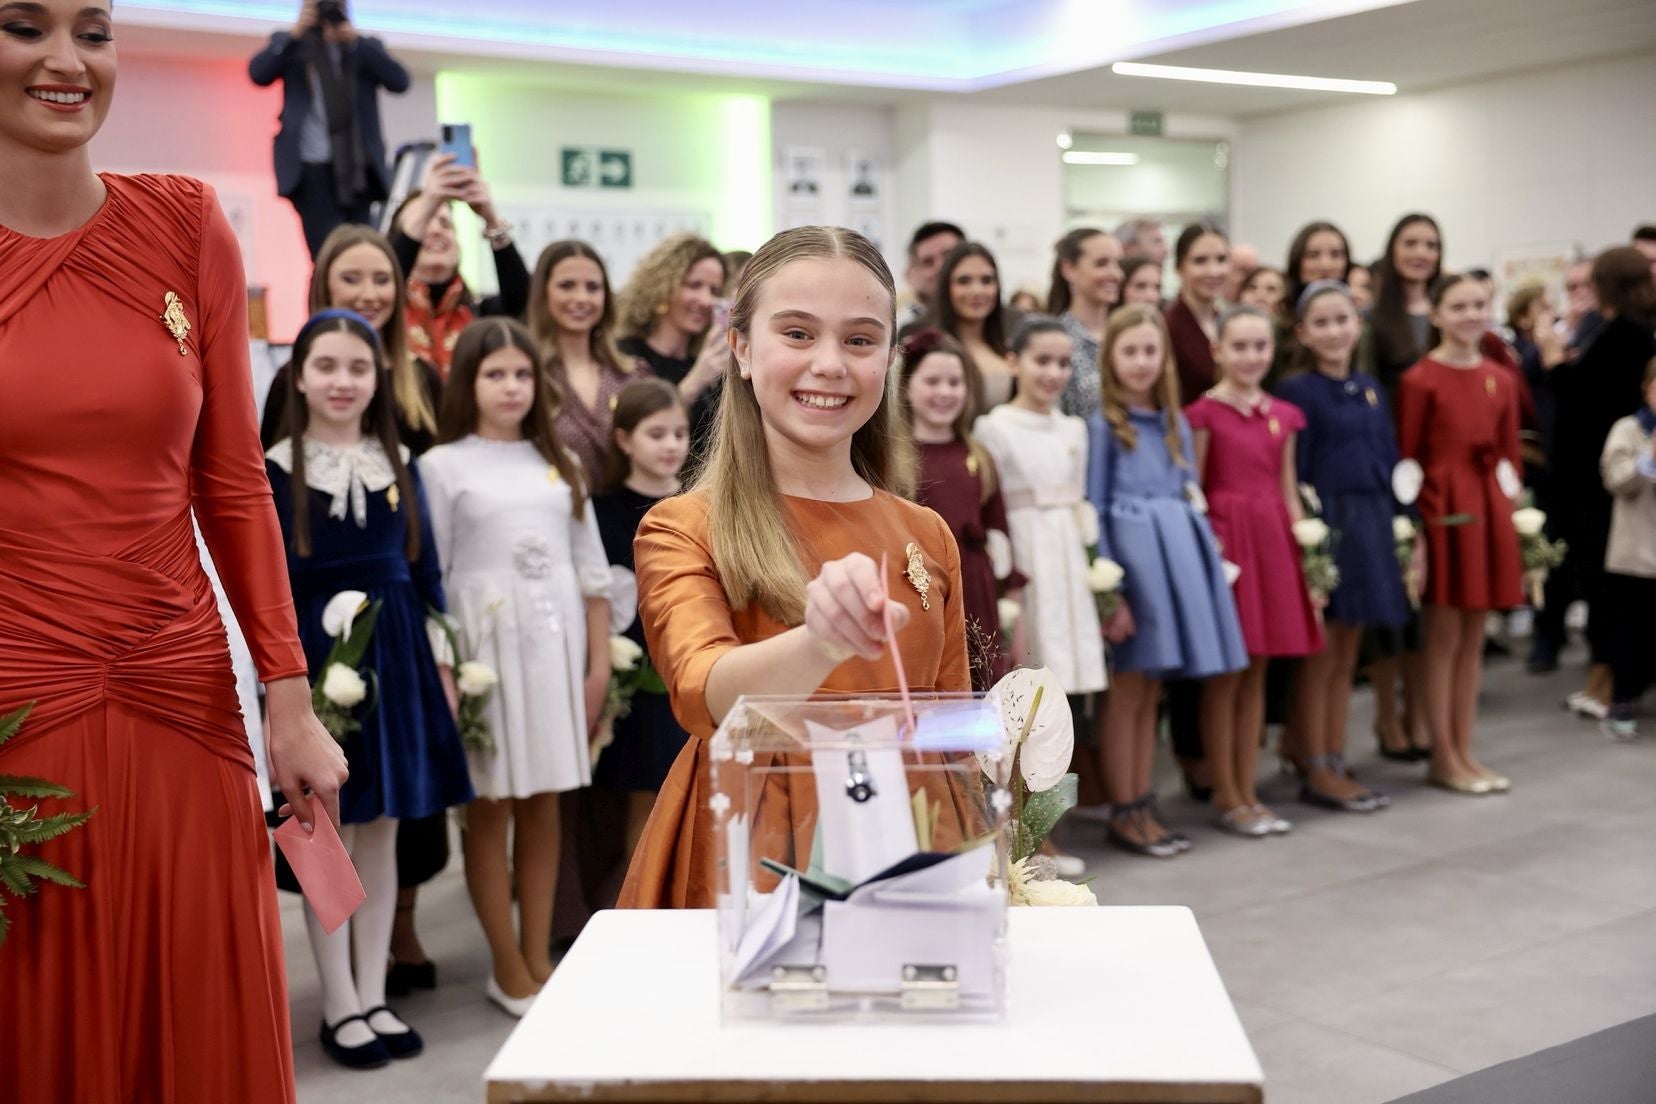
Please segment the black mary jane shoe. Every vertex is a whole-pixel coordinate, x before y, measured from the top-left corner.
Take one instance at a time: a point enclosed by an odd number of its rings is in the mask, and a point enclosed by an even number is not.
[[[1383,759],[1396,762],[1417,762],[1421,759],[1416,746],[1411,743],[1401,749],[1395,749],[1387,746],[1378,729],[1375,729],[1378,755]]]
[[[434,990],[437,984],[435,963],[431,961],[416,963],[403,962],[394,960],[387,969],[386,984],[387,996],[398,997],[406,997],[415,989]]]
[[[337,1063],[347,1068],[364,1070],[381,1068],[389,1064],[391,1056],[381,1037],[376,1034],[366,1043],[356,1046],[344,1046],[336,1040],[339,1029],[354,1021],[361,1021],[373,1032],[364,1015],[347,1016],[331,1027],[324,1020],[321,1025],[319,1036],[324,1052]]]
[[[1330,754],[1311,758],[1307,763],[1298,799],[1304,803],[1337,811],[1360,813],[1371,813],[1390,805],[1390,798],[1365,788],[1347,799],[1313,788],[1309,780],[1313,772],[1320,770],[1346,778],[1354,780],[1353,775],[1339,754]]]
[[[414,1057],[423,1051],[423,1037],[405,1022],[406,1031],[397,1033],[376,1033],[379,1041],[392,1059],[402,1059]],[[371,1018],[381,1012],[385,1012],[401,1020],[400,1016],[386,1006],[382,1005],[366,1011],[363,1016],[369,1023],[370,1030],[373,1030]]]

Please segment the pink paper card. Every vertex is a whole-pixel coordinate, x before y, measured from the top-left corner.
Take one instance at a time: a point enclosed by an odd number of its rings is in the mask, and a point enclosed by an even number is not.
[[[290,865],[307,901],[315,912],[325,931],[332,935],[365,900],[366,895],[357,873],[335,827],[319,802],[312,798],[315,832],[307,834],[296,817],[291,817],[274,829],[274,837]]]

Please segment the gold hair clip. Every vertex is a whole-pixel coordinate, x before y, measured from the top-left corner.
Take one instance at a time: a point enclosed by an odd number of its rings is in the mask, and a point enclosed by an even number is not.
[[[396,483],[392,483],[387,489],[386,494],[386,499],[389,507],[394,513],[398,510],[400,502],[400,493]]]
[[[164,311],[160,318],[176,341],[181,356],[187,355],[185,342],[192,326],[184,314],[181,298],[174,291],[167,291],[164,300]]]
[[[909,542],[906,546],[907,568],[903,575],[921,597],[923,610],[929,611],[929,594],[931,579],[926,569],[920,547],[914,542]]]

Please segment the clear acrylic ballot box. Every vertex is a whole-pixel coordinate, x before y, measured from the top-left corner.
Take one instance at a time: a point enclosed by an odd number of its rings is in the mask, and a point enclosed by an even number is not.
[[[711,740],[711,810],[716,827],[718,916],[723,1014],[726,1020],[791,1019],[999,1018],[1005,1010],[1008,794],[987,776],[1009,749],[997,696],[990,694],[915,695],[909,704],[898,696],[742,697]]]

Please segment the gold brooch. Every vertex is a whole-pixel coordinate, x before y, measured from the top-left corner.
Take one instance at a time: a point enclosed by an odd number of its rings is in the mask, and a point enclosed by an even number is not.
[[[1366,399],[1371,408],[1378,408],[1378,401],[1376,393],[1372,387],[1366,390]]]
[[[1270,416],[1268,423],[1268,429],[1271,436],[1276,437],[1280,435],[1280,424],[1276,416]]]
[[[387,489],[386,494],[386,499],[389,507],[394,513],[398,510],[400,502],[400,493],[396,483],[392,483]]]
[[[1486,393],[1491,396],[1495,395],[1497,387],[1496,382],[1493,376],[1486,375],[1484,378]]]
[[[903,575],[921,597],[923,610],[929,611],[929,594],[931,579],[926,569],[920,547],[914,542],[909,542],[906,547],[907,568]]]
[[[977,476],[979,469],[979,465],[977,456],[969,453],[966,459],[966,469],[970,475]]]
[[[549,466],[547,470],[547,479],[550,484],[558,484],[561,480],[560,475],[555,467]]]
[[[181,298],[175,292],[167,291],[164,300],[164,311],[160,318],[176,341],[181,356],[187,355],[185,342],[192,326],[184,314]]]

